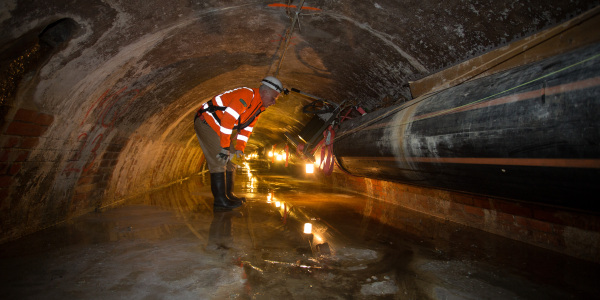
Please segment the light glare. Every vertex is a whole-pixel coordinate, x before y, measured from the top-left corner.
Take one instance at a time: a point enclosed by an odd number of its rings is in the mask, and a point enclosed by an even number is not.
[[[306,172],[307,174],[311,174],[314,173],[314,164],[310,163],[311,164],[306,164]]]
[[[312,224],[310,223],[305,223],[304,226],[304,233],[307,234],[311,234],[312,232]]]

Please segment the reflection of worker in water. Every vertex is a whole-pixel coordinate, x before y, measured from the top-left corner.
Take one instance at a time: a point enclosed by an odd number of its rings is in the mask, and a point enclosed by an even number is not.
[[[227,211],[240,206],[245,199],[236,197],[233,193],[233,180],[235,165],[230,160],[232,155],[242,157],[246,144],[260,113],[273,104],[283,89],[281,82],[276,77],[268,76],[262,80],[259,89],[254,89],[243,87],[228,91],[216,96],[201,107],[195,116],[194,125],[195,131],[206,159],[211,177],[211,189],[213,194],[215,211]],[[237,136],[234,148],[231,142],[233,130],[237,130]]]
[[[241,212],[235,211],[227,211],[223,212],[215,212],[210,226],[208,242],[207,249],[211,250],[224,249],[228,249],[233,247],[232,224],[231,217],[241,217]]]

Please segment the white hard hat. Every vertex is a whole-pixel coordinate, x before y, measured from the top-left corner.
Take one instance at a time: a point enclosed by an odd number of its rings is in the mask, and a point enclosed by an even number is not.
[[[272,76],[268,76],[263,79],[262,78],[261,84],[262,84],[280,93],[282,93],[284,89],[282,83],[276,78]]]

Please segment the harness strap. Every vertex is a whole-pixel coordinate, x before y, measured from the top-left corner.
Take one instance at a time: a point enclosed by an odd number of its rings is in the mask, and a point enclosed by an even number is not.
[[[259,109],[258,109],[255,114],[251,117],[245,122],[243,124],[239,124],[239,119],[238,121],[238,125],[234,126],[233,130],[234,129],[238,130],[242,130],[250,125],[254,120],[262,111]]]
[[[209,100],[206,104],[201,107],[198,111],[195,118],[196,118],[202,115],[202,113],[206,112],[211,113],[214,118],[216,119],[219,124],[219,126],[221,122],[219,118],[216,114],[215,112],[218,111],[223,111],[227,108],[223,106],[217,106],[213,104],[212,100]]]
[[[197,117],[201,117],[202,113],[207,112],[212,115],[219,125],[221,125],[221,119],[217,116],[216,111],[224,111],[228,108],[225,106],[220,106],[214,105],[212,100],[210,100],[200,109],[199,109],[194,119],[194,123]],[[242,130],[250,125],[254,120],[262,111],[258,108],[255,114],[242,124],[240,125],[241,117],[237,120],[238,124],[233,127],[234,130]],[[254,98],[254,90],[253,92],[253,100]]]

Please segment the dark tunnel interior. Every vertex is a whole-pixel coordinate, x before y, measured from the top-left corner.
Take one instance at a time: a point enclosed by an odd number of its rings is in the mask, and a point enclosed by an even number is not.
[[[595,298],[599,291],[594,282],[600,279],[600,118],[600,2],[587,0],[555,1],[524,0],[514,1],[386,1],[239,1],[151,0],[147,1],[9,0],[0,2],[0,115],[2,119],[0,138],[0,274],[9,299],[53,298],[239,298],[416,299]],[[287,90],[259,116],[238,167],[234,187],[248,201],[233,212],[215,213],[207,162],[194,131],[194,117],[199,108],[220,93],[240,87],[258,88],[265,76],[276,76]],[[302,233],[303,226],[312,226],[312,233]]]

